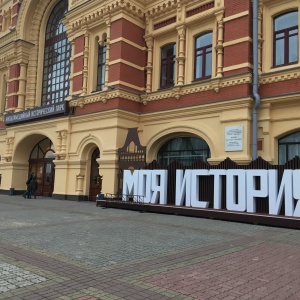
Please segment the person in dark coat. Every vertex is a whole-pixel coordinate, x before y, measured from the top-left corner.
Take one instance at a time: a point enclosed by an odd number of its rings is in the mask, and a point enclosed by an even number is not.
[[[26,198],[30,198],[30,183],[34,175],[34,171],[33,173],[32,171],[28,177],[27,181],[26,182],[26,187],[27,189],[23,196],[24,198],[28,197]]]
[[[29,198],[31,198],[33,195],[35,200],[36,199],[36,195],[37,187],[38,187],[36,175],[35,177],[34,175],[30,183],[30,194]]]

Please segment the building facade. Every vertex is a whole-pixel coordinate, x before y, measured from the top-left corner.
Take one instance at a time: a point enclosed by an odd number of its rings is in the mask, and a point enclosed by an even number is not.
[[[252,90],[253,66],[252,1],[248,0],[129,0],[88,1],[84,0],[0,0],[0,155],[1,193],[22,192],[29,172],[35,172],[39,183],[38,194],[60,199],[94,200],[102,182],[102,193],[116,193],[119,188],[119,150],[124,145],[129,128],[137,128],[140,144],[146,147],[145,162],[156,160],[164,166],[177,159],[187,166],[199,158],[214,165],[229,157],[238,164],[248,164],[252,159],[252,130],[253,99]],[[258,108],[257,139],[256,144],[259,156],[272,164],[282,164],[300,154],[300,73],[298,29],[300,2],[295,0],[260,0],[258,4],[258,63],[260,104]]]

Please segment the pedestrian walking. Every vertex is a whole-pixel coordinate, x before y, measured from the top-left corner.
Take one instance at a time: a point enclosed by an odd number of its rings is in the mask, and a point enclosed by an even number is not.
[[[29,198],[34,197],[35,200],[36,198],[36,193],[38,185],[36,176],[33,176],[33,177],[30,183],[30,194]]]
[[[27,181],[26,182],[26,189],[27,189],[23,196],[24,198],[28,197],[26,198],[30,198],[30,184],[32,179],[34,175],[34,172],[31,172],[28,177]]]

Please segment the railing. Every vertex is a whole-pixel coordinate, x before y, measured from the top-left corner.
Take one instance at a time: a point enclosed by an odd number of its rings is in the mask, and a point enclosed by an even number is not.
[[[97,199],[96,202],[96,206],[98,206],[98,205],[101,200],[104,201],[105,199],[107,205],[108,202],[125,202],[131,204],[138,204],[143,205],[144,203],[144,196],[142,195],[132,195],[120,194],[116,194],[106,193],[104,199]]]

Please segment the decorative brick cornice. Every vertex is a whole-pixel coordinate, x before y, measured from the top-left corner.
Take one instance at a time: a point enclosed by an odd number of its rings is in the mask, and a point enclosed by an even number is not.
[[[199,6],[186,12],[186,17],[189,17],[197,14],[206,10],[210,9],[214,7],[214,1],[212,2],[210,2]]]
[[[0,43],[2,49],[2,45],[5,45],[11,42],[17,38],[17,35],[16,30],[11,30],[13,31],[8,32],[10,31],[6,32],[0,33]]]
[[[223,88],[244,84],[250,84],[252,81],[252,77],[250,73],[244,73],[246,74],[233,77],[217,78],[211,80],[207,80],[187,85],[176,86],[172,88],[149,93],[138,94],[123,90],[118,89],[111,91],[106,91],[95,94],[83,96],[75,100],[71,100],[69,103],[70,107],[82,107],[88,104],[99,102],[105,103],[111,99],[120,98],[135,102],[142,103],[145,105],[149,102],[164,99],[170,98],[174,98],[180,101],[181,96],[186,95],[202,92],[209,91],[219,92]]]
[[[140,102],[140,96],[126,91],[120,90],[115,90],[113,91],[101,92],[95,95],[95,94],[84,96],[79,98],[75,100],[71,100],[69,103],[70,108],[71,107],[78,107],[76,106],[82,107],[87,104],[95,103],[97,102],[101,102],[106,103],[108,100],[116,98],[120,98],[128,100],[135,102]]]
[[[119,1],[115,1],[110,3],[95,10],[93,7],[89,13],[89,7],[85,7],[85,15],[79,19],[77,19],[69,24],[68,29],[72,31],[76,31],[84,26],[91,27],[95,24],[99,24],[99,20],[103,20],[104,23],[107,18],[121,11],[126,12],[130,15],[138,18],[141,22],[144,21],[144,10],[139,7],[130,1],[126,0],[121,0]],[[75,13],[71,12],[67,18],[72,18],[73,13],[75,17]]]
[[[154,24],[154,30],[156,30],[160,28],[164,27],[173,23],[176,23],[176,17],[176,16],[169,19],[163,21],[156,24]]]
[[[27,63],[29,59],[30,51],[30,50],[33,46],[32,44],[22,40],[18,40],[7,44],[1,48],[0,49],[0,65],[9,65],[9,61],[13,61],[12,60],[16,63],[24,62]]]
[[[146,13],[146,15],[150,17],[159,16],[163,15],[167,13],[168,13],[169,15],[170,11],[176,11],[177,5],[178,5],[177,0],[172,0],[170,1],[165,1],[162,3],[160,2],[157,6],[147,10]],[[179,2],[183,2],[185,1],[181,1]]]
[[[202,92],[209,91],[213,91],[218,92],[222,88],[244,84],[248,84],[252,82],[252,78],[251,74],[240,75],[235,77],[225,78],[218,78],[188,85],[178,86],[174,87],[174,88],[147,94],[141,94],[141,102],[146,105],[148,101],[153,101],[170,98],[175,98],[178,100],[184,95],[192,94]]]
[[[267,84],[294,79],[299,78],[300,76],[300,69],[298,68],[294,69],[290,69],[276,72],[266,74],[262,74],[260,77],[259,83],[262,84]]]

